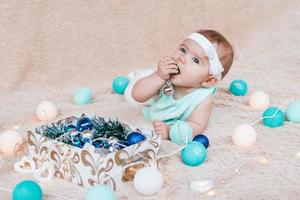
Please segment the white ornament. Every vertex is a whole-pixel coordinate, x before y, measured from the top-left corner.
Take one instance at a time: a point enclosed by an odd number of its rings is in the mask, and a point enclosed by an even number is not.
[[[268,107],[270,102],[269,97],[265,92],[261,91],[257,91],[253,93],[252,93],[249,99],[249,105],[253,108],[257,110],[263,110]]]
[[[256,131],[255,130],[251,125],[247,124],[243,124],[236,127],[232,136],[233,141],[236,146],[244,148],[248,148],[254,145],[256,141],[257,135]]]
[[[153,195],[157,193],[161,190],[163,183],[163,177],[161,173],[156,167],[152,166],[150,167],[145,167],[138,170],[135,175],[134,178],[133,183],[134,181],[134,186],[137,192],[142,195],[148,196]]]
[[[57,108],[53,102],[49,101],[42,101],[38,106],[36,110],[36,114],[39,120],[44,121],[50,121],[56,118],[58,112]]]
[[[18,145],[22,145],[23,139],[21,134],[14,130],[8,130],[1,133],[0,134],[0,151],[7,155],[13,155],[17,149]]]
[[[213,182],[210,180],[206,180],[204,181],[191,181],[190,185],[191,189],[192,189],[199,192],[203,193],[209,191],[213,186]]]

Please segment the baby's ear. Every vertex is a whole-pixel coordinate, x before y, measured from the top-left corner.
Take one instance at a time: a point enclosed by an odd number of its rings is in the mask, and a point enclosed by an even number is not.
[[[218,79],[217,76],[211,75],[209,75],[208,78],[205,79],[201,84],[202,86],[208,88],[213,86],[217,84],[218,83]]]

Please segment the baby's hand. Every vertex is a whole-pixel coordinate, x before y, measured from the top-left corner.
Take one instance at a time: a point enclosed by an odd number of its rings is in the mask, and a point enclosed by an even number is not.
[[[171,74],[177,74],[179,71],[177,64],[173,61],[170,57],[166,56],[159,61],[158,68],[157,72],[156,72],[160,78],[164,80],[168,80],[169,79]]]
[[[165,140],[169,139],[169,126],[165,123],[158,120],[154,120],[152,123],[155,133],[159,134],[163,140]]]

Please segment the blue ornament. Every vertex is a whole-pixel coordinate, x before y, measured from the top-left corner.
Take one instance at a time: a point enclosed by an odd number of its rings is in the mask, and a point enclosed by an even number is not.
[[[205,135],[201,134],[198,134],[200,135],[196,135],[193,139],[193,141],[196,141],[202,143],[205,147],[206,149],[209,145],[209,141],[208,139]]]
[[[192,141],[192,137],[193,133],[192,132],[192,128],[187,122],[183,121],[177,121],[171,126],[170,131],[170,137],[171,141],[179,145],[184,144],[186,144]]]
[[[133,132],[129,134],[127,138],[127,143],[128,145],[132,145],[140,142],[146,139],[146,137],[142,134],[138,132]]]
[[[202,143],[195,141],[191,141],[181,152],[181,158],[183,163],[189,166],[197,166],[203,163],[206,158],[206,153],[207,155],[206,149]]]
[[[114,91],[119,94],[124,94],[126,88],[129,82],[128,78],[123,76],[119,76],[115,78],[114,79],[112,83],[112,86]]]
[[[89,103],[92,99],[92,92],[89,88],[85,87],[80,87],[82,88],[77,89],[74,94],[73,99],[75,104],[78,105],[84,105]]]
[[[83,132],[85,130],[92,130],[93,126],[92,120],[90,120],[90,119],[86,117],[83,117],[79,119],[76,125],[76,127],[79,132]]]
[[[288,120],[293,122],[296,123],[300,123],[300,101],[296,101],[294,102],[289,104],[286,111],[286,115]]]
[[[114,192],[109,186],[105,185],[97,185],[92,188],[88,190],[85,196],[85,200],[94,200],[98,199],[105,200],[116,200],[116,197]]]
[[[12,198],[14,200],[42,200],[42,190],[40,186],[35,182],[31,180],[25,180],[16,185],[13,191]]]
[[[275,107],[270,107],[264,111],[263,116],[264,119],[263,120],[264,125],[269,126],[267,127],[275,128],[283,125],[284,121],[284,114],[279,108]],[[268,118],[265,118],[266,117]]]
[[[100,148],[102,147],[101,143],[98,142],[100,141],[95,141],[91,143],[93,144],[91,145],[95,146],[96,150],[98,148]]]
[[[244,80],[235,80],[231,82],[230,87],[229,89],[232,94],[236,96],[242,96],[246,95],[248,89],[247,84]]]

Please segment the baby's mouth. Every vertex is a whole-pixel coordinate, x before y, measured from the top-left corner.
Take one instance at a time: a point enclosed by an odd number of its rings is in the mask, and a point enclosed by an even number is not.
[[[180,72],[180,68],[179,68],[178,64],[175,63],[173,64],[177,66],[178,72],[177,73],[173,73],[170,75],[178,75],[182,72]]]

